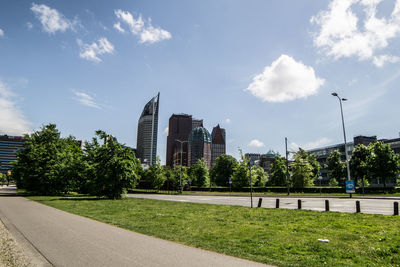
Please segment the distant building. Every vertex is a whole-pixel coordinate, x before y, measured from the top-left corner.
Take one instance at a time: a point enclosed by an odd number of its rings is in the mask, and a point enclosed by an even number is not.
[[[24,146],[25,142],[25,140],[20,136],[13,136],[3,135],[1,136],[0,137],[0,172],[2,173],[6,173],[10,170],[12,169],[12,163],[17,160],[16,159],[16,152]]]
[[[249,160],[250,166],[252,166],[256,164],[256,160],[257,162],[260,158],[261,154],[257,153],[247,153],[244,155],[247,160]]]
[[[145,106],[139,119],[138,123],[137,146],[137,156],[141,161],[141,162],[149,165],[153,165],[156,162],[157,148],[158,118],[159,110],[159,102],[160,92],[158,95],[150,100]]]
[[[271,169],[272,165],[275,161],[275,160],[278,155],[279,154],[273,151],[274,150],[270,150],[265,154],[263,154],[260,156],[258,165],[262,167],[266,173],[267,172],[269,174],[271,173]]]
[[[175,165],[181,165],[181,155],[182,157],[182,166],[188,166],[188,140],[190,132],[195,128],[203,126],[203,120],[192,119],[192,115],[184,114],[174,114],[169,118],[169,123],[167,141],[166,161],[166,165],[172,167]],[[182,147],[180,142],[175,140],[179,140],[183,142]]]
[[[225,139],[226,141],[225,129],[221,128],[220,129],[219,123],[217,126],[213,128],[211,136],[211,141],[212,139],[211,146],[211,157],[212,155],[211,162],[211,166],[215,165],[216,161],[216,158],[222,155],[226,154],[226,144]]]
[[[189,143],[188,150],[188,166],[195,164],[198,160],[204,158],[205,161],[208,168],[212,167],[211,166],[211,136],[209,132],[203,127],[198,127],[193,129],[190,134],[188,139]]]
[[[346,161],[345,148],[344,142],[339,144],[333,145],[307,150],[307,152],[311,153],[316,155],[316,160],[320,163],[321,167],[320,173],[323,179],[322,182],[326,184],[329,182],[329,178],[328,171],[325,167],[327,163],[327,159],[332,152],[336,150],[341,153],[341,160]],[[376,136],[357,136],[353,138],[353,142],[347,142],[347,153],[350,159],[355,146],[362,144],[368,146],[368,145],[377,141],[380,141],[384,143],[389,144],[391,148],[396,154],[400,155],[400,138],[392,139],[382,139],[378,140]],[[378,180],[371,183],[371,186],[380,186],[381,184]],[[395,184],[391,184],[388,186],[392,186]]]

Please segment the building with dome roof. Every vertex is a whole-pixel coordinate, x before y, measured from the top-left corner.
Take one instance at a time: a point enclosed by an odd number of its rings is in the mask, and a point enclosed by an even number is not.
[[[201,126],[195,128],[190,132],[188,140],[188,166],[195,164],[198,160],[204,158],[205,161],[208,168],[212,167],[211,166],[211,136],[207,129]]]

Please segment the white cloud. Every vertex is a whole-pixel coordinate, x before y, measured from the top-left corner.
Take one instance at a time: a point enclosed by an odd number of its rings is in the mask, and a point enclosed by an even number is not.
[[[116,22],[113,26],[116,30],[122,33],[125,33],[125,28],[124,30],[121,26],[121,24],[119,21],[117,24]]]
[[[374,65],[376,65],[378,67],[383,67],[384,64],[388,62],[391,63],[395,63],[400,61],[400,57],[388,55],[382,55],[378,56],[374,56],[373,61]]]
[[[31,22],[27,22],[26,25],[29,30],[30,30],[34,27],[32,23]]]
[[[36,18],[40,21],[43,27],[44,31],[49,32],[47,33],[53,34],[58,31],[64,32],[69,29],[73,29],[77,21],[72,22],[68,19],[62,14],[55,9],[53,9],[43,4],[39,5],[33,3],[31,9],[34,13]]]
[[[150,43],[150,44],[158,42],[165,40],[171,39],[172,36],[171,33],[159,27],[154,27],[151,23],[151,18],[148,19],[147,26],[141,16],[140,14],[136,19],[129,11],[123,11],[119,9],[114,11],[115,14],[119,21],[114,24],[114,28],[123,34],[126,30],[122,27],[121,22],[127,25],[131,33],[139,37],[139,42],[142,43]]]
[[[97,63],[103,61],[97,56],[105,54],[112,54],[114,50],[114,46],[106,39],[108,38],[102,37],[104,38],[100,38],[97,42],[93,42],[91,45],[83,43],[80,39],[77,39],[77,42],[80,48],[80,57]]]
[[[78,101],[81,104],[90,107],[99,109],[101,108],[99,104],[96,103],[93,97],[86,93],[77,91],[76,90],[72,90],[73,94],[75,95],[74,99]]]
[[[332,143],[333,140],[329,138],[325,137],[324,137],[315,141],[309,142],[303,145],[302,148],[307,150],[310,149],[321,147],[329,144]]]
[[[168,135],[169,131],[169,127],[166,127],[163,132],[163,135]]]
[[[13,99],[17,96],[8,88],[6,84],[1,81],[0,82],[0,131],[2,134],[13,135],[21,135],[32,132],[30,130],[31,124],[25,117]]]
[[[225,123],[227,123],[227,124],[231,123],[231,119],[230,118],[226,118],[228,119],[225,119]]]
[[[378,6],[383,0],[333,0],[329,5],[328,10],[322,11],[311,18],[311,22],[320,26],[319,32],[314,35],[314,45],[322,50],[327,56],[331,56],[335,59],[350,57],[355,57],[361,60],[372,60],[374,64],[380,67],[387,62],[396,62],[399,60],[389,60],[393,57],[389,55],[376,59],[376,53],[387,47],[390,40],[400,36],[400,0],[397,0],[390,17],[386,18],[382,17],[378,18],[376,15]],[[355,12],[357,7],[361,9],[365,17],[362,21]]]
[[[4,36],[4,32],[1,28],[0,31],[0,37]]]
[[[248,145],[250,147],[258,147],[258,148],[266,146],[264,144],[264,143],[256,139],[253,139],[253,141],[252,139]]]
[[[289,101],[300,98],[306,98],[317,93],[319,87],[324,84],[324,80],[316,76],[313,68],[305,65],[301,62],[297,62],[291,57],[287,55],[282,55],[269,66],[265,67],[264,71],[253,78],[253,81],[246,90],[251,92],[255,96],[265,102],[282,102]]]

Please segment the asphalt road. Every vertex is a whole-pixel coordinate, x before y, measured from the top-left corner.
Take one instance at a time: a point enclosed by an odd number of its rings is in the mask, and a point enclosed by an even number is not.
[[[21,197],[8,195],[14,192],[10,189],[0,189],[0,218],[15,237],[19,235],[19,242],[25,243],[25,247],[29,247],[30,255],[35,255],[40,258],[33,262],[37,265],[48,266],[171,266],[267,266],[261,264],[179,244],[136,233],[58,210]]]
[[[360,201],[361,213],[391,215],[393,215],[394,211],[394,201],[400,202],[399,200],[393,199],[356,199],[347,197],[339,198],[297,198],[293,197],[287,198],[279,196],[280,208],[294,209],[298,209],[298,199],[301,199],[302,209],[321,211],[325,211],[325,200],[329,200],[330,211],[351,213],[356,212],[356,200]],[[128,194],[128,197],[143,198],[172,201],[200,203],[210,204],[229,205],[246,206],[250,207],[250,196],[209,196],[203,195],[199,196],[189,195],[172,195],[150,194]],[[275,208],[276,202],[276,197],[262,197],[262,208]],[[253,197],[253,203],[254,207],[257,207],[259,197]]]

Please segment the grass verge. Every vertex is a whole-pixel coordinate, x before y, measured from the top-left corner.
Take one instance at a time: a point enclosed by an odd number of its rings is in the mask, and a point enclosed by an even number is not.
[[[334,213],[330,212],[326,213],[302,210],[274,209],[251,209],[246,207],[183,203],[144,199],[127,199],[117,200],[93,199],[74,197],[67,198],[55,197],[41,197],[36,196],[28,198],[44,204],[66,211],[111,224],[137,232],[185,244],[256,261],[282,266],[400,266],[400,217],[379,215]],[[330,243],[322,243],[317,239],[329,239]]]

